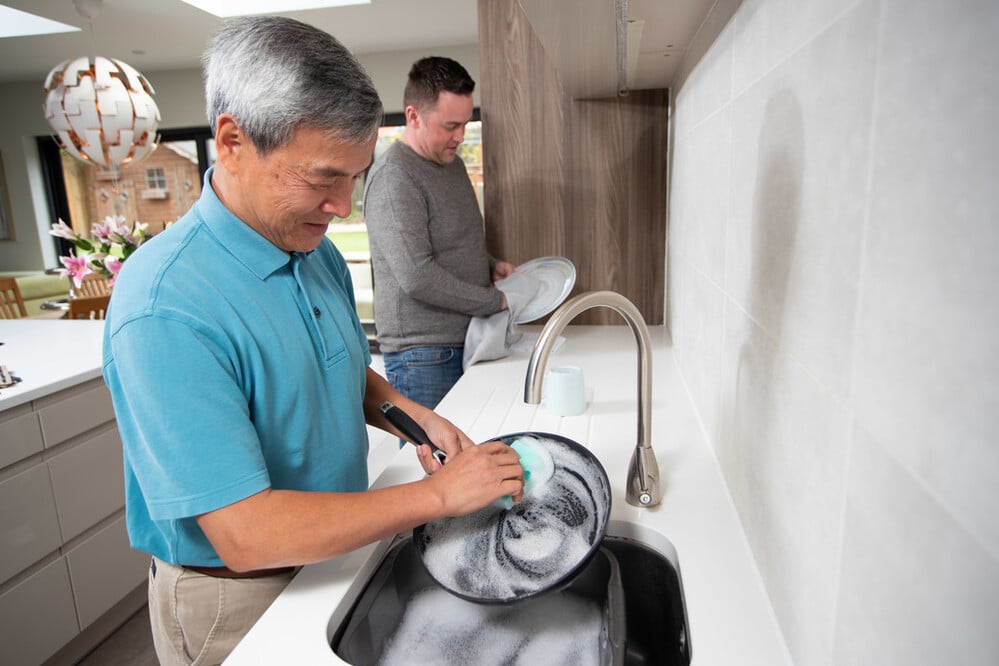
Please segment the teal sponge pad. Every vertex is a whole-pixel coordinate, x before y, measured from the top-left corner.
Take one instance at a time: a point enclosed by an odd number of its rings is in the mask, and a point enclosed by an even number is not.
[[[555,469],[554,461],[551,455],[540,441],[533,437],[520,437],[509,445],[517,452],[520,463],[524,470],[525,481],[524,492],[525,498],[530,496],[547,483],[554,473]],[[509,509],[514,505],[510,496],[505,496],[499,500],[503,507]]]
[[[537,439],[528,437],[520,437],[510,445],[518,454],[521,464],[525,472],[525,496],[529,495],[545,484],[551,478],[555,470],[553,458],[544,446]]]

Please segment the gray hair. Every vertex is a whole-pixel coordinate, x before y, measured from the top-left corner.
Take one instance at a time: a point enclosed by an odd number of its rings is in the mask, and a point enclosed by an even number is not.
[[[305,125],[328,131],[335,139],[356,142],[367,141],[374,137],[382,118],[382,104],[370,79],[353,55],[333,36],[312,26],[289,18],[256,16],[225,20],[202,55],[208,118],[214,134],[219,114],[230,113],[262,155],[289,142],[296,127]]]

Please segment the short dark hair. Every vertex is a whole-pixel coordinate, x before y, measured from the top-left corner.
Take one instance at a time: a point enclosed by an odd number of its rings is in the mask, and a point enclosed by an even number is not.
[[[419,109],[435,106],[440,93],[444,91],[459,95],[471,95],[475,87],[475,82],[461,64],[449,58],[433,56],[416,61],[408,74],[408,81],[405,88],[403,100],[404,107],[413,106]]]

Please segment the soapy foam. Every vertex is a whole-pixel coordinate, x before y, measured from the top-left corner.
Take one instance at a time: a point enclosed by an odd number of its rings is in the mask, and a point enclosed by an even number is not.
[[[378,662],[379,666],[413,666],[417,664],[495,666],[535,666],[539,665],[598,666],[600,659],[601,644],[607,641],[604,616],[598,604],[567,593],[555,593],[509,606],[486,606],[465,601],[435,587],[415,594],[407,605],[400,625],[389,639]]]
[[[604,471],[590,459],[559,440],[544,438],[530,443],[548,450],[554,463],[555,471],[550,480],[509,510],[495,504],[467,516],[443,519],[424,525],[422,559],[432,577],[446,589],[469,598],[485,601],[503,601],[522,597],[549,588],[574,570],[595,546],[604,530],[610,501],[610,492]]]

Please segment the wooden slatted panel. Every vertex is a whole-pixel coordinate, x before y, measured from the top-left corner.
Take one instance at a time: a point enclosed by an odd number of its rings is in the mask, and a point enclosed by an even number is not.
[[[557,72],[516,0],[479,0],[481,102],[482,106],[486,236],[492,256],[518,263],[543,255],[567,256],[577,267],[577,282],[573,293],[603,289],[615,290],[633,301],[650,325],[664,323],[668,90],[633,91],[629,96],[594,100],[576,100],[565,94]],[[574,323],[589,324],[621,324],[620,316],[608,309],[584,312]],[[571,12],[563,20],[573,20]]]

